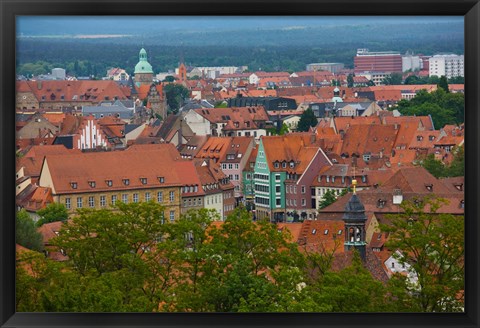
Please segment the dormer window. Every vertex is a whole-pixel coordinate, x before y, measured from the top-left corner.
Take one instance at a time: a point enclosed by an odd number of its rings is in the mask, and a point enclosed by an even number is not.
[[[328,235],[329,230],[327,229],[325,229],[324,234],[324,235]]]
[[[313,229],[312,232],[313,235],[316,234],[316,229]]]
[[[147,178],[140,178],[140,180],[143,185],[147,184]]]
[[[160,183],[164,183],[164,177],[158,177],[158,179]]]
[[[96,185],[95,181],[89,181],[88,184],[89,184],[91,188],[95,188],[96,186]]]
[[[275,168],[279,168],[279,163],[277,162],[275,162],[274,165]]]
[[[337,234],[340,235],[342,234],[342,230],[338,230]]]
[[[465,200],[464,202],[463,198],[460,202],[460,208],[464,209]]]
[[[386,200],[384,199],[378,199],[377,202],[377,207],[379,208],[383,208],[385,206],[386,202]]]
[[[290,163],[290,168],[294,168],[295,164],[294,160],[293,162],[292,160]]]
[[[286,168],[287,167],[287,163],[286,162],[282,162],[282,168]]]
[[[429,141],[433,141],[435,138],[435,136],[431,135],[429,137]]]
[[[111,187],[113,185],[112,180],[106,180],[106,183],[108,187]]]
[[[463,191],[463,184],[456,184],[455,187],[457,190],[462,191]]]
[[[417,136],[417,141],[422,141],[423,140],[423,136]]]
[[[70,184],[72,189],[77,189],[78,185],[77,186],[77,182],[71,182]]]
[[[123,184],[127,186],[128,186],[130,181],[128,180],[130,179],[122,179]]]
[[[428,191],[432,192],[433,190],[433,184],[426,184],[425,186]]]

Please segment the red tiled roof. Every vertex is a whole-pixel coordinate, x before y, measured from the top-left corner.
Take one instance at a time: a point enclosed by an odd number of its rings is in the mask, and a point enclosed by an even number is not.
[[[116,97],[119,99],[127,99],[130,95],[130,89],[127,87],[120,87],[115,81],[107,80],[68,81],[17,81],[16,84],[17,91],[26,92],[32,92],[38,101],[46,102],[51,101],[63,101],[67,102],[84,101],[90,101],[96,103],[103,101],[108,97],[108,99],[113,99]],[[54,95],[54,99],[52,99],[51,95]],[[64,99],[60,99],[63,94]],[[46,98],[42,101],[42,96]]]
[[[270,171],[294,171],[301,175],[320,148],[316,140],[312,140],[312,133],[293,133],[282,136],[265,136],[261,138],[265,152],[266,159],[269,165]],[[280,162],[287,161],[287,168],[283,168],[280,164],[279,168],[274,168],[274,162]],[[295,163],[295,168],[291,169],[288,164],[293,160]]]
[[[380,118],[377,116],[361,116],[357,117],[353,116],[355,117],[337,117],[333,118],[333,123],[336,129],[337,133],[338,133],[342,130],[346,132],[351,126],[358,125],[380,125],[381,123]]]
[[[383,153],[384,154],[390,154],[393,147],[397,132],[393,125],[378,125],[372,124],[370,125],[354,125],[349,128],[346,133],[343,142],[342,152],[351,155],[355,153],[361,156],[362,155],[368,152],[375,154]]]
[[[165,146],[164,151],[151,151],[131,150],[112,152],[84,153],[79,155],[47,156],[44,164],[49,168],[52,178],[53,184],[52,188],[55,194],[70,193],[82,193],[91,191],[122,190],[126,188],[122,179],[129,179],[128,189],[158,188],[164,186],[178,186],[182,185],[179,175],[181,174],[175,164],[175,159],[167,149],[172,146],[168,144],[159,145],[147,145],[159,147]],[[96,183],[94,189],[89,185],[92,180]],[[107,179],[112,181],[112,187],[107,186]],[[147,178],[147,183],[143,184],[140,178]],[[165,178],[163,183],[159,181],[159,177]],[[76,183],[76,190],[72,187],[71,183]]]

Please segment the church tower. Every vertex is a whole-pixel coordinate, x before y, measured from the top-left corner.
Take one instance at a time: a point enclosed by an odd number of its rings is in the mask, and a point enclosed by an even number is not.
[[[148,102],[150,103],[150,107],[154,113],[159,114],[162,118],[162,120],[165,120],[167,116],[167,111],[166,98],[164,94],[163,93],[163,85],[161,84],[158,85],[152,84],[149,91],[148,96]]]
[[[146,49],[142,48],[139,53],[139,62],[136,64],[134,72],[135,78],[135,84],[138,88],[142,85],[149,85],[153,83],[153,70],[151,65],[147,60],[147,54]]]
[[[345,251],[353,249],[357,249],[363,261],[365,260],[366,254],[366,223],[367,219],[365,213],[365,208],[356,194],[356,186],[357,180],[352,180],[353,188],[353,194],[346,206],[343,218],[345,225],[345,239],[344,243]]]
[[[179,67],[178,72],[179,81],[182,83],[186,81],[187,79],[187,70],[183,62],[182,62]]]

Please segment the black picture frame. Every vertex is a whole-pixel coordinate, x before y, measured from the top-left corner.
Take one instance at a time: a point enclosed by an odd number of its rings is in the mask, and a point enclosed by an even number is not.
[[[277,326],[308,327],[479,327],[479,241],[480,232],[478,222],[480,218],[478,207],[480,203],[479,182],[479,149],[480,73],[479,69],[480,47],[480,5],[478,0],[318,0],[242,0],[139,0],[44,0],[0,0],[1,21],[0,58],[1,66],[0,99],[1,103],[0,112],[0,170],[1,174],[0,217],[0,327],[207,327],[220,326],[257,327]],[[169,313],[163,314],[71,313],[15,313],[15,234],[14,229],[15,205],[14,197],[15,141],[15,15],[300,15],[460,15],[465,17],[465,86],[466,166],[465,199],[466,279],[465,314],[369,314],[365,313],[351,314],[298,314],[292,313],[270,314],[257,313],[241,314],[216,314],[212,313],[194,314]]]

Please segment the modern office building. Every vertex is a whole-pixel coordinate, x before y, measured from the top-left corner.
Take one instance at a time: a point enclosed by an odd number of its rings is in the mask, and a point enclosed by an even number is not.
[[[402,73],[402,57],[399,52],[394,52],[390,51],[384,52],[371,52],[367,49],[358,49],[355,57],[354,58],[354,70],[355,74],[367,72],[375,72],[398,73]]]

